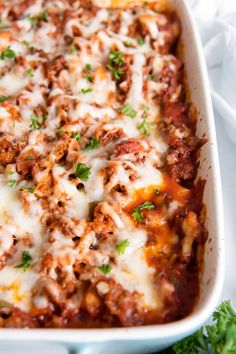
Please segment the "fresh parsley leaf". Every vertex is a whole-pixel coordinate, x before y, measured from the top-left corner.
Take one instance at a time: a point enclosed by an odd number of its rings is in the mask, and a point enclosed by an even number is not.
[[[15,268],[23,268],[23,271],[25,271],[29,269],[31,264],[32,258],[28,251],[23,251],[21,258],[21,262],[20,264],[15,266]]]
[[[7,96],[0,96],[0,103],[2,103],[8,100],[9,97]]]
[[[91,170],[86,164],[82,163],[77,163],[73,165],[73,170],[76,177],[82,179],[80,180],[86,181],[88,180],[91,174],[90,170]]]
[[[88,71],[91,71],[92,67],[89,63],[85,65],[85,69]]]
[[[14,59],[16,55],[15,54],[14,50],[13,50],[9,47],[5,49],[6,50],[2,52],[0,56],[0,59],[3,60],[7,58],[10,59]]]
[[[86,80],[91,83],[93,83],[93,79],[91,75],[87,73],[85,75]]]
[[[74,54],[75,54],[79,51],[77,49],[73,44],[71,48],[71,53]]]
[[[32,67],[31,69],[30,67],[27,71],[28,76],[33,77],[34,76],[33,71]]]
[[[42,21],[46,21],[48,16],[48,13],[45,11],[40,13],[39,12],[38,19]]]
[[[231,354],[236,353],[236,313],[232,307],[229,301],[224,301],[213,314],[213,324],[204,327],[192,335],[182,340],[177,343],[172,347],[173,353],[178,354],[201,354],[199,353],[208,354]]]
[[[46,118],[47,117],[40,117],[33,114],[31,116],[31,123],[30,128],[34,130],[39,129],[40,129],[43,123]]]
[[[132,47],[132,42],[126,41],[123,42],[126,47]]]
[[[144,45],[145,41],[144,38],[140,38],[142,37],[138,38],[137,37],[137,42],[139,46],[140,46]]]
[[[94,90],[91,88],[82,88],[80,91],[80,93],[84,94],[92,92]]]
[[[12,188],[16,186],[17,182],[17,180],[12,180],[14,179],[10,180],[7,182],[7,186],[11,187]]]
[[[147,80],[154,80],[155,75],[154,74],[153,72],[151,75],[150,73],[147,77]]]
[[[22,43],[23,44],[29,48],[31,50],[35,49],[34,48],[28,41],[23,40]]]
[[[0,29],[2,29],[6,27],[7,26],[4,22],[0,21]]]
[[[31,26],[35,26],[37,21],[37,18],[33,16],[28,16],[28,20],[30,21]]]
[[[86,152],[87,151],[90,151],[94,149],[99,147],[100,145],[100,141],[98,140],[94,137],[92,137],[87,143],[85,147]]]
[[[72,134],[72,138],[74,138],[78,143],[81,139],[81,135],[77,132],[73,132]]]
[[[123,53],[117,50],[110,50],[108,57],[108,62],[107,67],[110,71],[111,72],[114,79],[114,80],[118,81],[120,79],[124,72],[123,66],[125,62],[124,60]]]
[[[151,210],[155,209],[155,205],[151,202],[150,202],[147,201],[142,204],[134,208],[133,211],[132,216],[135,221],[143,222],[144,220],[143,216],[142,215],[141,211],[145,209],[147,210]]]
[[[161,193],[156,186],[154,189],[154,192],[158,197]]]
[[[30,193],[34,193],[35,189],[35,186],[28,187],[24,186],[23,185],[20,189],[21,191],[25,190],[29,192]]]
[[[63,133],[64,133],[64,129],[61,127],[57,129],[56,132],[56,137],[59,138],[60,138]]]
[[[140,132],[140,133],[148,136],[150,135],[150,131],[148,125],[149,125],[145,118],[144,118],[142,122],[138,125],[138,129]]]
[[[111,272],[112,268],[109,264],[103,264],[99,266],[98,265],[98,269],[105,275],[109,274]]]
[[[132,118],[135,118],[137,114],[137,110],[136,112],[129,103],[126,103],[120,110],[121,113]]]
[[[130,244],[128,240],[126,240],[128,239],[124,240],[120,242],[116,245],[116,249],[118,253],[119,257],[120,256],[124,254],[126,249],[129,245]]]

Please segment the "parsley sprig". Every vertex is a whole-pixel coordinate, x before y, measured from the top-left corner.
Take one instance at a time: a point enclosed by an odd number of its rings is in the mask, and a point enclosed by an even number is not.
[[[99,147],[100,145],[100,141],[98,140],[94,137],[92,137],[87,143],[85,147],[85,151],[89,151],[94,150],[94,149]]]
[[[32,260],[32,258],[28,251],[23,251],[21,258],[21,263],[15,266],[15,268],[22,268],[24,272],[30,268]]]
[[[129,240],[126,239],[120,242],[116,245],[116,249],[118,253],[119,257],[120,256],[124,254],[126,249],[129,245],[129,243],[130,245]]]
[[[92,92],[94,90],[91,88],[82,88],[79,93],[85,94],[88,93]]]
[[[16,55],[14,51],[15,50],[13,50],[9,47],[8,47],[1,53],[0,58],[2,60],[3,60],[7,58],[10,59],[14,59]]]
[[[46,118],[46,115],[42,116],[44,117],[37,116],[33,114],[31,116],[31,123],[30,128],[34,130],[39,129],[41,128]]]
[[[137,110],[136,112],[129,103],[127,103],[120,109],[120,113],[121,113],[132,118],[135,118],[137,114]]]
[[[0,103],[2,103],[8,100],[9,97],[7,96],[0,96]]]
[[[175,344],[173,347],[168,349],[161,353],[178,354],[232,354],[236,353],[236,313],[232,307],[229,301],[224,301],[213,314],[213,324],[202,327],[199,331]]]
[[[144,218],[141,212],[141,211],[146,209],[147,210],[151,210],[155,209],[155,205],[151,202],[147,201],[142,204],[138,206],[133,209],[132,218],[136,221],[143,222],[144,220]]]
[[[78,143],[81,139],[81,137],[80,133],[76,132],[73,132],[72,134],[72,138],[74,138]]]
[[[112,267],[108,264],[103,264],[99,266],[98,265],[98,269],[105,275],[109,274],[112,270]]]
[[[108,57],[108,62],[107,67],[110,71],[111,72],[114,79],[114,80],[118,81],[120,79],[124,72],[124,70],[123,66],[125,62],[124,58],[123,53],[118,50],[110,50]]]
[[[76,177],[82,179],[80,180],[86,181],[88,180],[91,174],[91,170],[86,164],[82,163],[77,163],[73,165],[73,170]]]

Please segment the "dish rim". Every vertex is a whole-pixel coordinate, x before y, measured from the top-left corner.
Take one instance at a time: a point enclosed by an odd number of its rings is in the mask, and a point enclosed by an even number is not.
[[[189,5],[186,0],[177,0],[177,3],[182,3],[182,12],[185,12],[186,17],[191,26],[193,35],[192,38],[197,50],[201,80],[203,83],[203,92],[206,108],[206,113],[208,117],[210,148],[212,153],[213,179],[216,185],[217,192],[215,196],[216,204],[216,213],[218,229],[218,236],[216,239],[217,253],[217,266],[211,288],[211,292],[204,304],[195,311],[186,317],[180,320],[165,324],[158,324],[134,327],[108,328],[97,328],[93,329],[87,328],[65,329],[52,329],[48,328],[36,329],[30,329],[0,328],[0,340],[26,341],[39,340],[76,343],[74,342],[86,343],[91,342],[107,342],[113,340],[136,340],[157,339],[168,340],[183,335],[189,335],[206,321],[217,305],[222,291],[224,279],[224,239],[219,235],[223,235],[223,212],[220,206],[222,206],[222,194],[220,173],[216,135],[214,119],[207,71],[199,33]]]

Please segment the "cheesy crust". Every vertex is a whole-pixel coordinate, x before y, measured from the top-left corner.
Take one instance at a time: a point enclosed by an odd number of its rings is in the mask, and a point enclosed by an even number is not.
[[[176,51],[181,29],[176,14],[153,3],[123,8],[81,0],[34,0],[0,1],[0,269],[0,326],[5,327],[97,327],[132,326],[168,322],[180,319],[190,313],[198,297],[202,250],[207,236],[204,226],[203,190],[205,181],[196,180],[199,150],[204,141],[196,136],[196,118],[192,116],[185,98],[184,66]]]

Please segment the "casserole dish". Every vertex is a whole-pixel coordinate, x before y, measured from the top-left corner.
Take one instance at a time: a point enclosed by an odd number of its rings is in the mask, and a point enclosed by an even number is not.
[[[30,330],[30,340],[60,341],[72,348],[76,348],[82,352],[87,352],[95,350],[99,352],[109,351],[111,353],[141,353],[160,349],[170,344],[174,341],[194,331],[210,314],[217,302],[220,292],[222,284],[223,265],[222,260],[222,226],[220,181],[213,119],[208,90],[206,72],[204,65],[197,33],[186,5],[181,1],[174,1],[172,5],[177,10],[182,26],[182,34],[184,45],[184,61],[186,64],[186,73],[192,100],[196,107],[199,113],[198,134],[200,136],[206,135],[210,143],[206,144],[202,150],[201,161],[201,166],[199,170],[200,176],[206,179],[207,183],[204,202],[206,203],[208,209],[208,213],[206,226],[210,233],[208,241],[206,245],[205,260],[205,267],[201,283],[200,299],[192,314],[182,320],[168,324],[131,328],[118,329],[118,328],[109,329],[57,330]],[[29,337],[29,330],[1,330],[0,337],[7,339],[15,337],[24,340]],[[119,345],[113,345],[119,340]],[[188,37],[188,41],[184,40]]]

